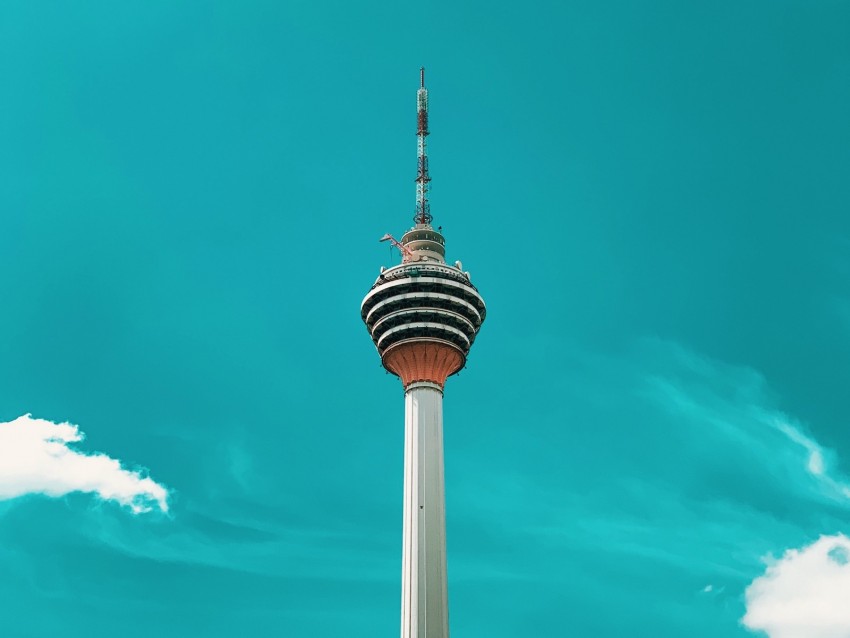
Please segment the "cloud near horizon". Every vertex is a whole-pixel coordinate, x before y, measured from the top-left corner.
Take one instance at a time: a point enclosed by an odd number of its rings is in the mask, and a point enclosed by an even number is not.
[[[120,461],[99,453],[87,454],[74,449],[69,445],[82,441],[85,437],[76,425],[33,418],[28,414],[8,422],[0,422],[0,501],[35,493],[58,497],[74,492],[95,493],[100,499],[114,501],[128,507],[135,513],[149,512],[155,507],[164,512],[168,511],[168,492],[166,488],[140,472],[124,469]]]
[[[790,549],[778,560],[770,562],[764,574],[752,582],[746,591],[747,612],[742,621],[748,629],[764,631],[770,638],[845,638],[850,635],[850,576],[850,540],[842,534],[823,536],[815,542],[800,549]]]

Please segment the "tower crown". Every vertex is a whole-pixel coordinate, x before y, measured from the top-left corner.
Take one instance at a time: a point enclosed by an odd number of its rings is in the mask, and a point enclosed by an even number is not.
[[[429,178],[425,139],[429,133],[427,116],[428,96],[424,84],[424,69],[420,70],[420,87],[417,93],[417,143],[418,169],[416,181],[416,202],[415,225],[403,235],[400,242],[386,235],[402,252],[402,264],[383,270],[361,304],[361,315],[381,357],[383,366],[390,372],[400,377],[405,387],[416,381],[430,381],[442,387],[448,377],[464,367],[468,353],[486,315],[486,307],[481,296],[472,284],[468,273],[462,271],[458,262],[452,267],[445,262],[445,240],[440,228],[436,230],[430,225],[432,219],[427,198]]]

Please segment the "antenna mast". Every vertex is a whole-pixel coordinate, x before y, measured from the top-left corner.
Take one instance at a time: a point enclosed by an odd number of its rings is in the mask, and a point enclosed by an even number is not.
[[[430,225],[432,218],[427,197],[428,185],[431,180],[428,170],[428,162],[426,146],[426,138],[428,134],[428,95],[424,80],[424,66],[420,70],[420,87],[417,93],[417,135],[418,169],[416,180],[416,209],[414,220],[416,224]]]

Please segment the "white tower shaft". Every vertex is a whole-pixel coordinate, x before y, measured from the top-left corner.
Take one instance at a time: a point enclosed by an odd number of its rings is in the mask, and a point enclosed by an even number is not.
[[[405,393],[405,460],[402,587],[402,638],[448,638],[448,616],[445,517],[442,404],[443,396],[441,386],[431,382],[414,382],[407,386]]]

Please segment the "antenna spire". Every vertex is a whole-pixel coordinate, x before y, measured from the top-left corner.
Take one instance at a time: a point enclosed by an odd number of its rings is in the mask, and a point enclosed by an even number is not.
[[[424,74],[424,67],[420,67],[420,87],[417,93],[417,138],[418,168],[416,180],[416,209],[414,219],[416,224],[429,225],[432,219],[429,203],[427,197],[428,185],[431,180],[428,170],[428,163],[426,145],[426,138],[429,134],[428,127],[428,93],[425,87]]]

